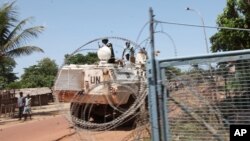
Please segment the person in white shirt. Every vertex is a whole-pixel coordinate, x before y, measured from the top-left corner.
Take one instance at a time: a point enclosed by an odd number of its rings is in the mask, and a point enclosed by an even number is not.
[[[29,94],[28,94],[26,98],[25,99],[24,112],[23,110],[24,117],[24,121],[25,119],[26,121],[28,114],[31,120],[31,98]]]
[[[23,92],[20,92],[19,95],[20,95],[17,100],[17,106],[19,109],[18,116],[20,121],[22,119],[24,107],[24,101]]]
[[[122,54],[122,58],[123,60],[125,55],[126,60],[129,61],[129,60],[133,62],[131,59],[132,58],[134,58],[134,49],[131,45],[130,47],[130,42],[126,42],[125,45],[125,47]]]

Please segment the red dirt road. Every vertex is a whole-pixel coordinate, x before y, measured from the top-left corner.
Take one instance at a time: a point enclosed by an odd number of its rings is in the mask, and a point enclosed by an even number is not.
[[[0,123],[0,141],[77,141],[81,140],[88,141],[118,141],[122,140],[125,136],[129,135],[132,132],[129,130],[119,130],[115,131],[97,132],[92,132],[85,130],[78,131],[77,134],[74,129],[70,128],[71,127],[69,123],[64,116],[58,116],[50,116],[46,118],[36,117],[32,120],[23,121],[19,121],[15,120],[11,122],[7,123]]]
[[[59,139],[67,135],[72,134],[73,131],[71,130],[70,125],[64,117],[60,116],[55,116],[55,117],[42,120],[32,121],[28,120],[27,122],[20,123],[13,126],[4,126],[0,125],[0,140],[3,141],[54,141]]]

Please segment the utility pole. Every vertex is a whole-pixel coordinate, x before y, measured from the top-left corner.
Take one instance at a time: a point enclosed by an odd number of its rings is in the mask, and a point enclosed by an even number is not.
[[[149,95],[148,93],[149,99],[148,97],[149,103],[150,117],[152,136],[152,140],[155,141],[166,141],[166,132],[164,123],[164,113],[163,106],[167,106],[163,104],[163,93],[161,93],[161,85],[158,80],[160,80],[160,76],[159,69],[157,69],[158,63],[156,59],[155,58],[155,52],[154,35],[155,31],[154,30],[154,24],[155,22],[152,8],[151,7],[149,11],[150,21],[149,20],[150,26],[149,25],[150,34],[150,38],[151,54],[151,58],[149,62],[148,61],[149,65],[147,65],[147,72],[149,88]]]
[[[151,130],[152,134],[151,139],[153,141],[160,141],[159,123],[157,106],[158,104],[157,100],[156,85],[157,80],[155,79],[157,78],[156,73],[156,67],[154,49],[154,17],[152,8],[149,9],[149,14],[150,22],[149,20],[150,25],[149,28],[150,32],[150,36],[151,54],[151,58],[148,63],[147,68],[147,72],[149,88],[148,98],[149,108],[150,118],[151,126]]]

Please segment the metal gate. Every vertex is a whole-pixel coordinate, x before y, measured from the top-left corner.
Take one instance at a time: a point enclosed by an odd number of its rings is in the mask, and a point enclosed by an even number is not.
[[[152,67],[147,68],[149,84],[149,104],[152,135],[152,140],[158,140],[177,141],[199,141],[203,140],[216,141],[229,141],[229,131],[230,125],[245,125],[250,124],[250,50],[243,50],[241,51],[236,51],[223,53],[219,53],[201,56],[161,60],[155,61],[157,81],[155,86],[151,81],[153,76],[151,75]],[[149,67],[152,62],[149,62]]]

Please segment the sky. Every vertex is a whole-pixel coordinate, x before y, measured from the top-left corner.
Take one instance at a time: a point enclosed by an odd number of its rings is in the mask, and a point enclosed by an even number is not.
[[[37,64],[38,61],[45,57],[48,57],[55,60],[58,65],[62,65],[65,54],[69,54],[79,47],[89,41],[100,37],[111,36],[117,36],[136,41],[139,33],[142,28],[149,19],[149,8],[152,7],[156,20],[189,24],[202,25],[201,18],[196,12],[186,10],[186,6],[199,11],[204,21],[205,25],[212,26],[216,26],[216,19],[218,15],[222,13],[226,5],[226,0],[104,0],[20,0],[16,0],[16,6],[21,20],[28,17],[32,17],[35,19],[26,26],[34,26],[41,25],[45,26],[45,30],[39,37],[29,42],[29,44],[35,45],[41,47],[46,53],[35,53],[29,56],[23,56],[16,59],[17,65],[14,71],[19,76],[23,75],[24,68]],[[188,27],[167,24],[163,24],[156,27],[156,30],[161,30],[168,34],[173,40],[177,50],[178,57],[206,54],[205,36],[202,28]],[[175,57],[174,52],[174,47],[173,43],[169,37],[163,34],[157,33],[155,36],[155,49],[161,52],[158,58],[171,58]],[[138,43],[149,37],[149,27],[147,26],[143,31],[139,39]],[[206,29],[206,34],[208,42],[210,37],[217,32],[216,29]],[[12,0],[0,0],[0,5],[7,2],[12,2]]]

